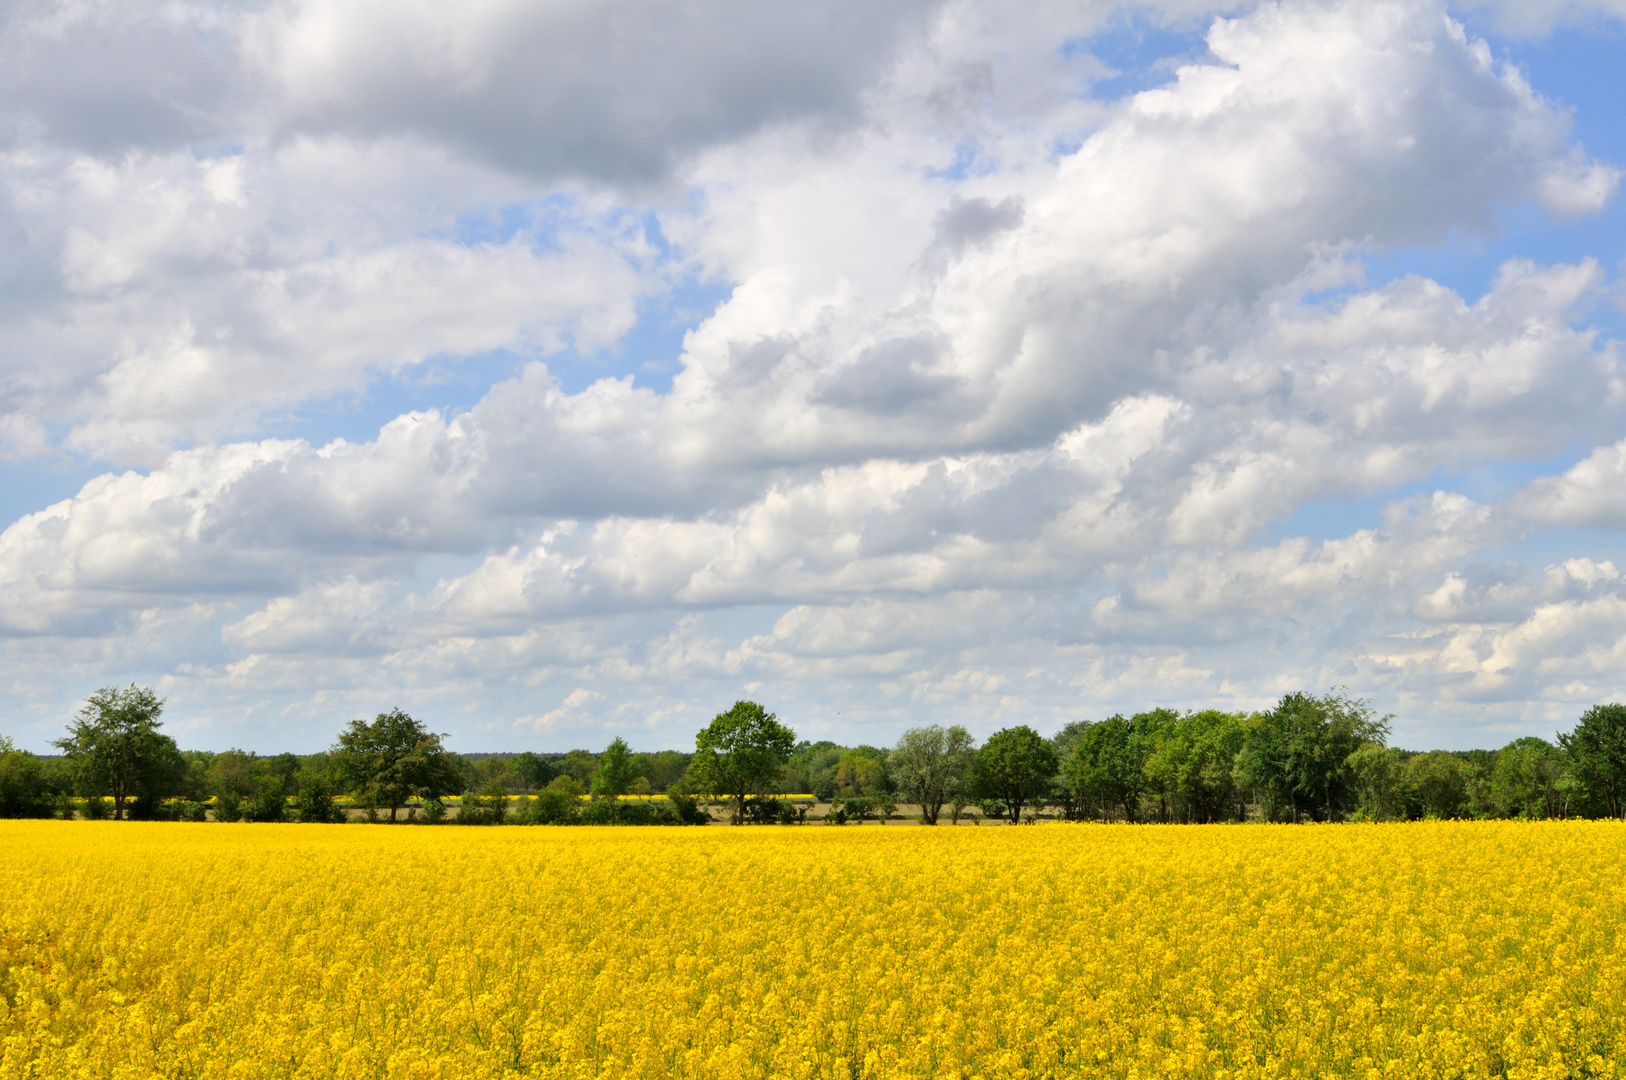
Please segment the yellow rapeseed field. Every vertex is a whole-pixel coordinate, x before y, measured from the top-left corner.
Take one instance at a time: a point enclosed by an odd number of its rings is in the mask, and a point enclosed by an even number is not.
[[[1620,1077],[1626,1049],[1626,826],[1615,823],[1419,823],[1406,825],[1153,827],[1102,826],[621,829],[412,827],[0,822],[0,1077],[438,1077],[545,1077]]]

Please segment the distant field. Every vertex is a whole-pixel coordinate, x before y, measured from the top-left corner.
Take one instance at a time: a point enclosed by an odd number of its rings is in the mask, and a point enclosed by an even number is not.
[[[0,1077],[719,1077],[1492,1077],[1622,1076],[1626,1036],[1626,824],[1594,822],[1215,827],[1056,825],[1015,828],[446,828],[0,821]]]

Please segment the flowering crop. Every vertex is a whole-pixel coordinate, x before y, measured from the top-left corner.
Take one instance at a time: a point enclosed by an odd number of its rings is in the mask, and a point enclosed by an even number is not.
[[[1626,1046],[1626,827],[1618,823],[1432,823],[1344,826],[572,829],[0,822],[0,1077],[758,1077],[1620,1077]]]

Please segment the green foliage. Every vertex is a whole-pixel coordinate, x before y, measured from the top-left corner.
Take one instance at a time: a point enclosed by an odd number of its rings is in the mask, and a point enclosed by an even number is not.
[[[543,825],[575,824],[580,816],[579,792],[573,789],[579,787],[571,776],[558,776],[534,798],[527,812],[527,823]]]
[[[1353,774],[1358,812],[1363,820],[1378,821],[1405,820],[1412,816],[1414,801],[1405,767],[1407,756],[1404,751],[1369,742],[1356,749],[1347,760]]]
[[[886,762],[882,752],[872,747],[862,746],[844,750],[838,761],[834,779],[837,793],[843,796],[877,796],[888,790],[888,772]]]
[[[897,788],[907,801],[919,804],[924,824],[935,825],[945,802],[963,793],[970,786],[975,758],[974,740],[964,727],[932,725],[906,731],[889,757],[888,765]]]
[[[1581,716],[1571,733],[1558,735],[1559,743],[1568,757],[1570,775],[1579,797],[1592,804],[1592,809],[1609,817],[1620,818],[1626,811],[1626,705],[1613,703],[1594,706]]]
[[[1565,761],[1559,748],[1539,738],[1529,737],[1516,740],[1495,754],[1489,785],[1489,796],[1493,813],[1503,817],[1537,819],[1561,817],[1566,814],[1568,797],[1565,781]]]
[[[532,752],[523,752],[514,759],[513,770],[526,790],[534,791],[545,787],[557,774],[557,770],[553,762]]]
[[[131,685],[127,689],[103,688],[91,695],[69,727],[68,735],[54,743],[72,764],[78,788],[87,796],[113,795],[115,818],[123,818],[126,801],[140,797],[152,803],[175,794],[188,769],[173,739],[159,732],[163,703],[150,689]]]
[[[734,822],[738,824],[744,821],[747,795],[765,793],[777,781],[795,746],[794,732],[778,722],[776,717],[755,702],[739,701],[726,713],[720,714],[696,736],[696,753],[691,763],[689,774],[702,793],[729,796],[735,800]]]
[[[668,792],[667,800],[678,823],[688,825],[702,825],[710,823],[710,816],[696,798],[680,794]]]
[[[340,823],[346,820],[345,812],[335,801],[332,786],[324,774],[313,769],[306,769],[299,774],[295,798],[297,805],[297,819],[303,823],[323,824]]]
[[[502,825],[508,820],[508,805],[506,788],[499,781],[491,780],[476,791],[464,792],[456,823],[463,825]]]
[[[1241,818],[1246,810],[1234,776],[1234,763],[1246,737],[1243,717],[1213,710],[1179,716],[1167,709],[1134,718],[1139,721],[1140,745],[1146,752],[1143,769],[1152,790],[1157,793],[1163,820],[1204,823]]]
[[[1150,785],[1145,770],[1152,744],[1143,726],[1142,714],[1129,720],[1117,714],[1077,733],[1072,754],[1062,767],[1062,778],[1079,813],[1109,817],[1120,808],[1126,821],[1138,820],[1142,792]]]
[[[616,737],[599,757],[592,787],[593,795],[613,797],[628,794],[634,782],[639,776],[630,748],[622,738]]]
[[[0,818],[44,818],[52,816],[56,806],[40,761],[34,755],[10,749],[10,741],[0,740],[4,745],[0,750]]]
[[[216,822],[233,823],[242,821],[244,817],[243,800],[236,792],[228,790],[216,796],[214,811],[214,818]]]
[[[1470,775],[1468,769],[1458,757],[1446,751],[1433,751],[1413,755],[1406,760],[1404,768],[1404,783],[1422,814],[1437,819],[1449,819],[1462,817],[1468,802],[1468,782]]]
[[[804,742],[797,745],[789,762],[791,772],[790,783],[801,791],[813,793],[818,800],[828,802],[834,798],[837,792],[836,774],[846,748],[829,741]]]
[[[1365,743],[1383,744],[1388,734],[1388,718],[1376,719],[1368,703],[1334,691],[1318,698],[1298,691],[1284,696],[1275,709],[1251,719],[1236,761],[1236,778],[1242,785],[1253,788],[1273,820],[1285,813],[1295,822],[1304,814],[1330,821],[1355,803],[1356,778],[1349,759]]]
[[[985,797],[1003,802],[1013,824],[1019,822],[1024,806],[1043,806],[1050,797],[1052,780],[1059,767],[1052,746],[1028,726],[1022,725],[999,731],[989,738],[977,757],[976,784]]]
[[[462,778],[457,757],[444,749],[440,737],[399,709],[377,715],[372,723],[354,719],[341,735],[332,753],[333,765],[343,784],[366,806],[389,806],[391,822],[396,821],[399,808],[412,797],[439,798],[462,789]]]

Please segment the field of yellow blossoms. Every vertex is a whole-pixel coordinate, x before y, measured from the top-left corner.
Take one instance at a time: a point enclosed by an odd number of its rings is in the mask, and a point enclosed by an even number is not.
[[[0,1077],[688,1077],[1570,1077],[1626,1074],[1626,825],[1615,823],[1433,823],[1339,826],[1126,826],[591,829],[0,822]]]

